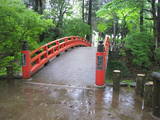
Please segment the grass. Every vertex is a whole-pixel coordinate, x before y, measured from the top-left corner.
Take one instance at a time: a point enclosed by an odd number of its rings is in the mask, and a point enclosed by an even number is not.
[[[132,85],[133,81],[131,80],[121,80],[121,83],[124,83],[128,85],[128,86]],[[109,79],[110,80],[106,80],[106,83],[113,83],[113,80]]]
[[[113,80],[106,80],[106,83],[113,83]]]

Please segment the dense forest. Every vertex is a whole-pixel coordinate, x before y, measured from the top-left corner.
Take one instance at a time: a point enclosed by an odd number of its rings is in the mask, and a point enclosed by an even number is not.
[[[50,41],[52,41],[62,37],[69,36],[79,36],[84,37],[90,42],[94,43],[93,37],[95,36],[94,32],[98,33],[99,37],[100,38],[104,39],[106,35],[110,36],[111,47],[110,51],[111,54],[109,64],[110,69],[121,69],[127,75],[132,72],[149,72],[154,70],[158,70],[160,63],[160,0],[1,0],[0,3],[0,76],[7,76],[12,77],[17,74],[19,74],[21,63],[21,50],[23,41],[28,41],[30,49],[30,51]]]

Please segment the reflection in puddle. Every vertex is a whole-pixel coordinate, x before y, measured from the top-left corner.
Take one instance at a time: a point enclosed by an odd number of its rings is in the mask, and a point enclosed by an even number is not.
[[[119,105],[119,91],[113,91],[112,96],[112,106],[115,110]]]
[[[0,97],[0,120],[40,120],[157,120],[152,117],[150,113],[142,110],[142,99],[134,94],[134,89],[130,88],[123,88],[118,92],[112,91],[112,87],[107,87],[104,89],[99,89],[95,88],[91,89],[67,88],[62,88],[47,86],[32,85],[20,83],[19,81],[11,84],[3,81],[4,82],[0,82],[0,88],[1,92]]]

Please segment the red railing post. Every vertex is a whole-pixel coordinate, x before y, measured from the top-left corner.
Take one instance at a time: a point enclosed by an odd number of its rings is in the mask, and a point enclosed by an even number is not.
[[[68,44],[68,38],[65,38],[64,43],[65,41],[65,48]]]
[[[72,43],[74,41],[74,37],[71,37],[70,41],[71,39]]]
[[[104,44],[103,45],[103,41],[99,41],[98,47],[96,55],[96,86],[101,87],[105,86],[105,79],[106,81],[105,77],[108,59],[109,47],[109,38],[108,36],[105,40]]]
[[[56,45],[57,45],[56,51],[59,51],[59,43],[60,45],[59,41],[56,41]]]
[[[78,41],[79,39],[79,37],[76,37],[75,40]]]
[[[105,54],[106,56],[104,49],[103,41],[100,41],[98,47],[96,55],[96,85],[99,87],[101,87],[105,85],[105,63],[106,65],[105,60],[106,59],[105,56],[106,58]]]
[[[30,51],[28,49],[28,45],[27,41],[24,41],[22,47],[22,52],[21,50],[22,56],[22,77],[25,79],[27,79],[31,77],[31,60]]]
[[[45,53],[46,51],[45,58],[49,59],[48,58],[48,45],[46,44],[44,48]]]

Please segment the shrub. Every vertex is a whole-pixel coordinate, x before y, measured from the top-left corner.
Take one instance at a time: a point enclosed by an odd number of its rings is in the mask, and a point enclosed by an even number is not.
[[[30,49],[33,49],[37,47],[38,45],[36,40],[37,40],[40,34],[51,26],[52,26],[52,24],[51,20],[48,20],[42,19],[40,15],[36,13],[31,10],[26,8],[23,3],[22,4],[20,0],[1,0],[0,3],[0,73],[3,72],[3,73],[7,71],[8,66],[13,68],[14,71],[15,67],[18,64],[16,64],[20,57],[20,53],[23,39],[24,40],[27,40],[29,43]]]
[[[109,59],[108,64],[107,71],[106,75],[108,75],[106,77],[107,79],[112,78],[113,74],[113,70],[120,70],[121,72],[121,77],[126,77],[130,76],[130,73],[128,68],[125,63],[121,61],[113,60]]]
[[[82,21],[82,20],[75,18],[73,19],[71,19],[65,20],[63,27],[63,36],[77,36],[86,37],[84,36],[90,34],[90,26]]]
[[[129,59],[131,59],[133,64],[139,67],[145,67],[145,68],[150,66],[151,64],[151,60],[153,48],[153,40],[152,36],[148,33],[143,32],[141,33],[133,33],[126,37],[125,39],[126,43],[125,47],[127,48],[127,52],[128,51],[130,56],[127,57],[132,57]]]

